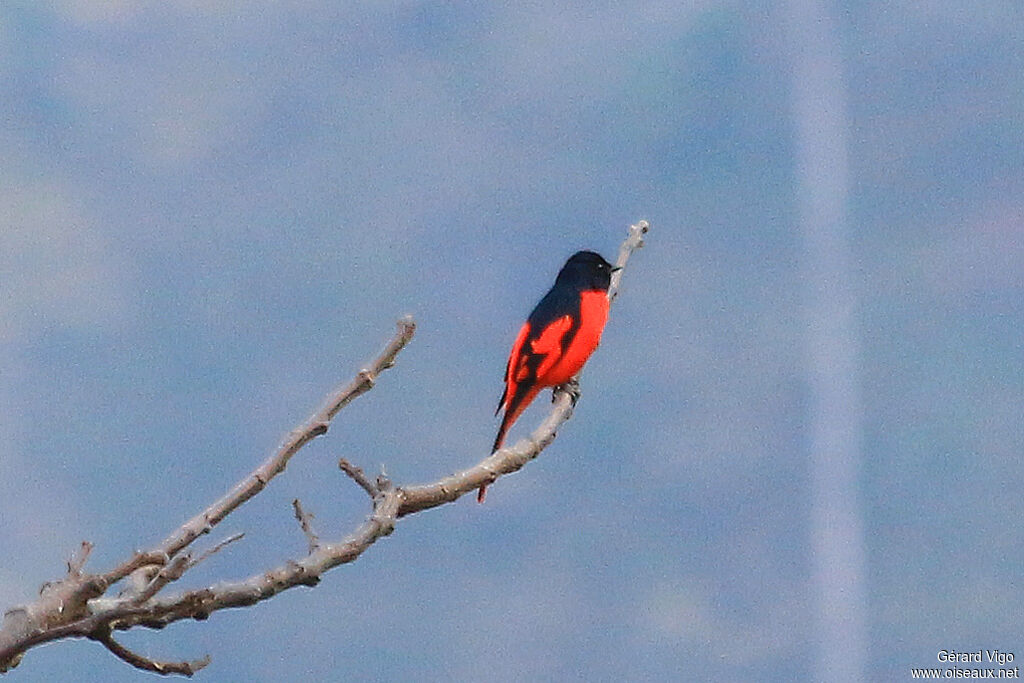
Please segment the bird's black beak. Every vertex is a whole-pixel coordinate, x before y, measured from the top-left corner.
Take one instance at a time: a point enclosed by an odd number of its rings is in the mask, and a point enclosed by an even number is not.
[[[619,267],[615,267],[611,268],[610,272],[613,273],[620,271],[624,268],[620,266]]]

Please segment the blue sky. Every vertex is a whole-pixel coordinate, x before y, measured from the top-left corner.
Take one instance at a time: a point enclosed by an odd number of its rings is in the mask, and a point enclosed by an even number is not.
[[[91,567],[107,568],[133,549],[158,541],[260,462],[280,438],[384,344],[400,314],[416,315],[418,336],[376,388],[341,414],[330,434],[299,454],[284,476],[222,526],[248,536],[195,572],[186,586],[248,575],[304,550],[289,504],[300,496],[326,538],[343,535],[367,514],[366,497],[333,467],[341,455],[405,484],[430,480],[473,463],[488,451],[506,353],[517,327],[571,253],[585,247],[612,256],[632,220],[651,220],[650,244],[632,261],[598,352],[586,369],[578,413],[538,461],[494,486],[484,507],[465,501],[411,518],[356,563],[256,608],[124,638],[143,652],[169,659],[213,655],[205,680],[356,679],[811,679],[817,671],[812,545],[807,369],[789,42],[775,3],[254,3],[58,0],[0,7],[0,605],[21,602],[53,577],[82,538],[96,543]],[[849,174],[846,211],[862,408],[857,496],[865,543],[866,677],[890,681],[935,662],[939,649],[1024,651],[1021,620],[1024,270],[1023,12],[1013,1],[970,4],[943,1],[830,4],[845,92]],[[32,650],[12,681],[142,679],[95,644],[75,642]],[[545,414],[541,399],[511,435],[522,435]]]

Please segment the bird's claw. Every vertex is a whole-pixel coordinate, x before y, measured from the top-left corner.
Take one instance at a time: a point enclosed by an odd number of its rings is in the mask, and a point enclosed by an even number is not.
[[[574,377],[567,382],[559,386],[557,391],[553,392],[552,402],[556,401],[559,393],[564,392],[568,395],[574,408],[581,394],[578,379]]]

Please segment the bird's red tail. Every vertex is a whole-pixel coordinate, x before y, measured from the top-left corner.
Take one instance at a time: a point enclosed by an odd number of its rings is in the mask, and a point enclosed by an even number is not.
[[[507,406],[503,419],[492,448],[492,454],[498,451],[503,445],[507,431],[537,395],[543,387],[534,385],[530,387],[524,394],[512,396]],[[486,494],[487,484],[478,489],[477,502],[483,504]]]

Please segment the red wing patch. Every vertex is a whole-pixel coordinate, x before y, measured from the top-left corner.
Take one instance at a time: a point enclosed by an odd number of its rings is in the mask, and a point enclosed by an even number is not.
[[[540,381],[547,373],[561,358],[563,351],[563,341],[565,336],[572,327],[573,319],[569,314],[555,320],[545,328],[538,338],[531,342],[531,350],[533,354],[544,356],[536,369],[536,376]]]
[[[528,372],[521,350],[530,332],[531,325],[527,322],[521,327],[511,350],[505,373],[505,389],[495,412],[496,415],[514,394],[517,384],[523,380]]]

